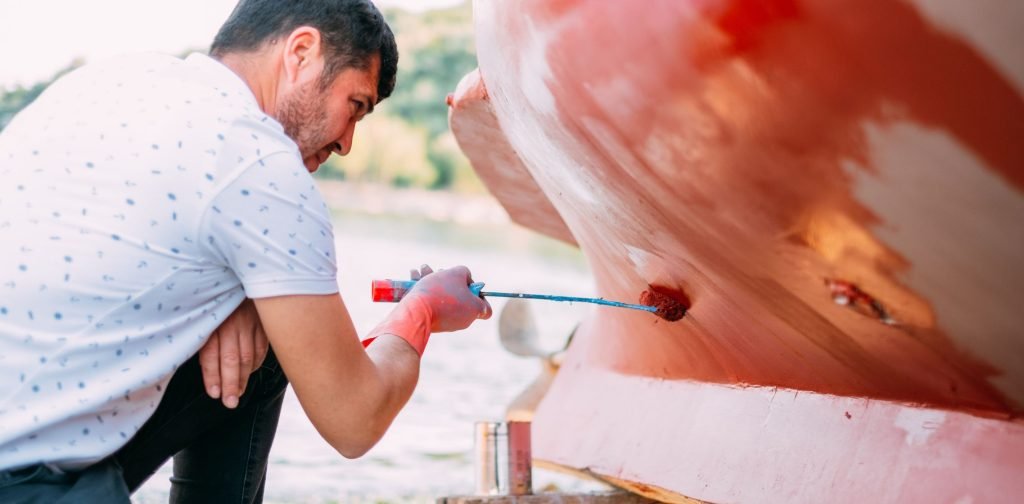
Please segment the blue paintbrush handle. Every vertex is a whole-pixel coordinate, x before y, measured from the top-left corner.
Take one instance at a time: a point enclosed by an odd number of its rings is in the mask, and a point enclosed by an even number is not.
[[[482,291],[478,294],[485,297],[499,297],[529,299],[539,299],[563,302],[574,302],[589,303],[617,307],[636,309],[653,313],[657,311],[657,307],[636,304],[632,304],[596,298],[579,297],[552,295],[520,293]]]
[[[477,282],[469,285],[470,290],[476,295],[484,297],[498,297],[528,299],[538,299],[563,302],[579,302],[634,309],[655,313],[658,308],[651,306],[625,303],[595,298],[565,296],[538,294],[483,291],[484,283]],[[410,280],[375,280],[373,284],[373,301],[397,302],[415,285],[416,281]]]

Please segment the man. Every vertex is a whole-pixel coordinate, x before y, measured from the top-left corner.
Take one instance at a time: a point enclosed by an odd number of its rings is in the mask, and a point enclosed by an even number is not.
[[[122,502],[169,457],[174,457],[171,499],[184,502],[260,502],[268,455],[286,382],[290,381],[305,412],[326,441],[347,457],[359,457],[376,443],[410,395],[418,378],[419,360],[431,332],[459,330],[491,314],[488,304],[468,290],[469,270],[460,267],[434,273],[427,266],[413,273],[422,280],[369,336],[376,341],[364,351],[337,289],[334,243],[327,210],[309,174],[333,152],[344,155],[350,150],[356,123],[393,90],[397,59],[394,36],[370,0],[242,0],[215,38],[210,56],[192,55],[185,60],[153,55],[125,58],[80,69],[57,81],[0,134],[0,477],[0,502]]]

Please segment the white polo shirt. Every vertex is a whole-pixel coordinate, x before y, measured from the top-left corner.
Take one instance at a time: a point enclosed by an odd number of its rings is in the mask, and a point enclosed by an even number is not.
[[[276,121],[262,112],[246,83],[219,62],[195,53],[184,60],[150,53],[83,67],[57,81],[0,133],[0,470],[43,462],[67,469],[84,467],[112,453],[125,444],[154,411],[173,372],[202,346],[210,334],[244,299],[293,294],[327,294],[337,292],[335,256],[329,212],[302,163],[296,146]]]

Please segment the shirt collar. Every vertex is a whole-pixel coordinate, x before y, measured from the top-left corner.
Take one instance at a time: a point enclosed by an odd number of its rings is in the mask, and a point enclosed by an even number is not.
[[[253,92],[246,82],[237,74],[221,62],[205,54],[199,53],[191,53],[185,59],[186,64],[199,68],[208,76],[215,81],[215,86],[223,92],[234,93],[250,101],[258,107],[258,102]]]

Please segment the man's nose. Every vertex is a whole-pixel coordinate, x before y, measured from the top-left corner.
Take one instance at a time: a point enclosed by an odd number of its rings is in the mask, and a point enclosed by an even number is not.
[[[355,125],[355,121],[351,121],[348,126],[343,135],[339,141],[341,148],[339,154],[343,156],[348,154],[351,150],[354,136]]]

